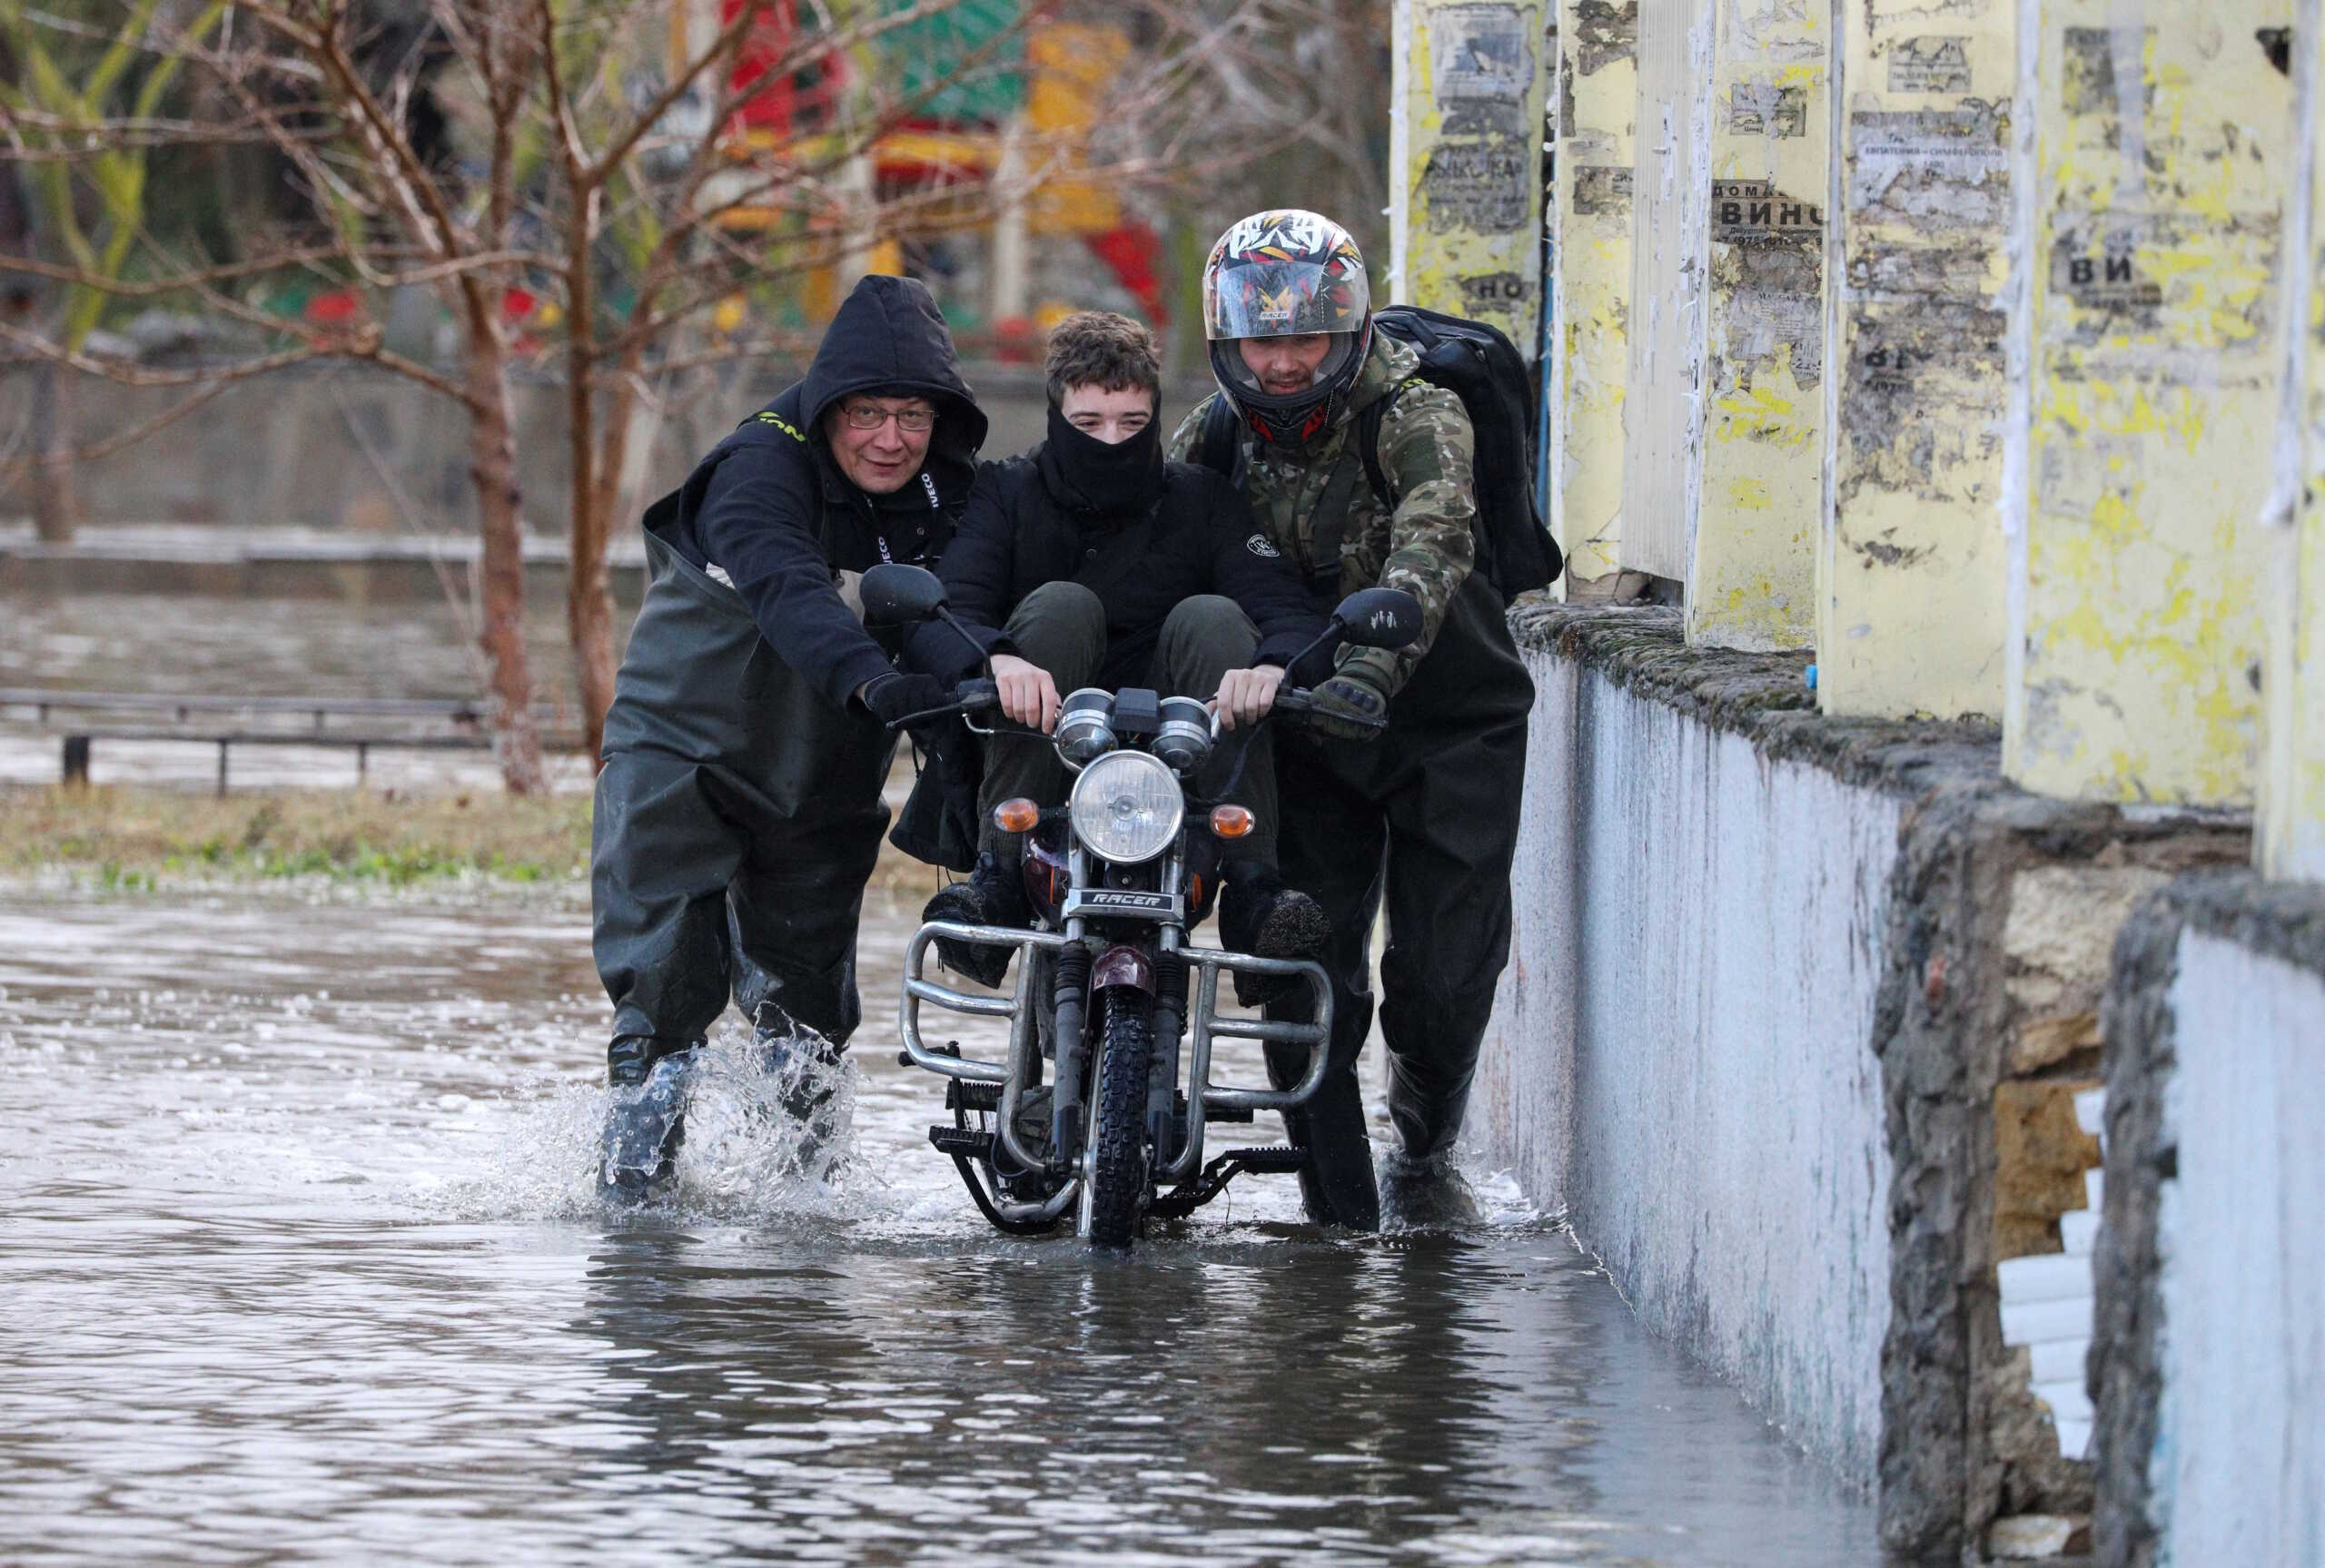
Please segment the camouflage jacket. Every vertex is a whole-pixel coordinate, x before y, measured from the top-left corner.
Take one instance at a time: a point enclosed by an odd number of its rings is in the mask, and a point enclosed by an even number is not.
[[[1473,564],[1472,426],[1456,394],[1418,380],[1416,350],[1377,335],[1340,420],[1311,448],[1294,455],[1259,451],[1248,431],[1243,438],[1247,495],[1258,522],[1306,574],[1313,570],[1313,537],[1319,502],[1352,435],[1358,412],[1384,396],[1394,399],[1381,423],[1377,460],[1396,508],[1384,508],[1359,468],[1341,535],[1340,594],[1379,584],[1412,592],[1424,608],[1421,636],[1400,653],[1355,649],[1348,660],[1370,666],[1392,694],[1401,687],[1434,640],[1445,612]],[[1171,458],[1192,461],[1212,398],[1191,410],[1172,436]],[[1360,453],[1347,452],[1350,463],[1360,463]]]

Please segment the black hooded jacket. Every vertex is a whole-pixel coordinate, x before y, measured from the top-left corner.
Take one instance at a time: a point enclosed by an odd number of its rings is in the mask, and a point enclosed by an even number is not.
[[[1037,587],[1056,580],[1080,580],[1095,591],[1106,612],[1108,646],[1100,683],[1113,689],[1143,683],[1163,622],[1181,600],[1200,594],[1222,594],[1240,605],[1261,633],[1255,663],[1284,664],[1325,626],[1301,579],[1257,525],[1238,487],[1212,469],[1178,462],[1159,464],[1159,494],[1143,513],[1109,513],[1093,508],[1072,486],[1045,441],[1020,458],[985,466],[938,570],[953,611],[990,651],[1013,652],[1001,630],[1015,606]],[[917,629],[906,649],[913,666],[950,681],[968,674],[975,660],[957,635],[939,624]]]
[[[836,706],[845,707],[853,691],[890,668],[889,659],[836,591],[836,571],[861,572],[885,560],[927,564],[945,549],[969,496],[987,423],[960,374],[949,332],[926,287],[915,280],[871,275],[860,280],[835,317],[806,374],[712,449],[680,488],[648,509],[644,523],[697,567],[732,582],[767,644]],[[847,394],[873,390],[927,397],[939,411],[925,465],[911,482],[891,496],[869,496],[846,478],[831,457],[820,425],[825,411]]]

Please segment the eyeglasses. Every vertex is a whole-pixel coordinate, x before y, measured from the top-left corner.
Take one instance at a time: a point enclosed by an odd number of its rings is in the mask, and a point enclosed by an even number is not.
[[[932,429],[936,419],[935,410],[925,408],[894,409],[870,404],[850,403],[844,406],[841,411],[846,424],[852,429],[866,431],[876,430],[893,418],[901,432],[922,435]]]

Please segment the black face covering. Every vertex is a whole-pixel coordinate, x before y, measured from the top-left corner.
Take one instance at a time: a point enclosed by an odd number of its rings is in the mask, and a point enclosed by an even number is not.
[[[1110,444],[1074,427],[1054,405],[1049,409],[1046,458],[1062,488],[1088,510],[1111,515],[1143,513],[1162,494],[1162,465],[1160,419],[1151,419],[1142,429],[1121,443]]]

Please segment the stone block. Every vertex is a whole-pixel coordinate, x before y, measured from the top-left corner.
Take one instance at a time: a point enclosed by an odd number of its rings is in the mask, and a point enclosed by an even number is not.
[[[2032,866],[2013,879],[2003,936],[2012,1020],[2004,1068],[2013,1074],[2028,1074],[2099,1048],[2097,1011],[2107,982],[2109,957],[2115,934],[2135,903],[2168,879],[2169,871],[2142,865],[2093,863]]]
[[[1987,1549],[1994,1557],[2005,1560],[2053,1559],[2083,1549],[2088,1545],[2089,1524],[2087,1517],[2050,1514],[2024,1514],[1997,1519],[1988,1532]]]
[[[2083,1171],[2102,1163],[2099,1142],[2077,1125],[2073,1096],[2078,1090],[2096,1087],[2096,1080],[2012,1080],[1997,1085],[1994,1099],[1995,1167],[1994,1209],[1994,1256],[1998,1259],[2062,1250],[2057,1224],[2060,1214],[2083,1206]]]

